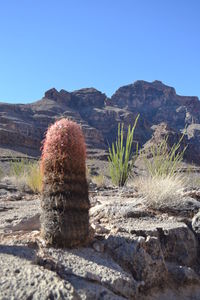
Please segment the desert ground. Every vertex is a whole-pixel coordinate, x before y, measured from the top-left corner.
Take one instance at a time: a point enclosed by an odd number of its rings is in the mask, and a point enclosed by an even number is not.
[[[161,192],[156,182],[150,182],[148,187],[146,176],[141,161],[137,162],[132,175],[126,186],[121,188],[113,186],[108,175],[108,161],[95,158],[87,159],[90,207],[90,223],[91,237],[87,246],[73,249],[56,249],[52,247],[46,247],[40,235],[41,194],[33,192],[29,187],[10,177],[9,172],[10,165],[9,154],[14,158],[21,156],[20,152],[8,152],[2,148],[1,153],[1,167],[6,173],[1,177],[0,188],[0,263],[1,275],[0,282],[1,288],[0,299],[142,299],[146,300],[161,299],[199,299],[200,291],[200,268],[199,253],[200,231],[200,189],[198,185],[199,167],[190,166],[190,172],[186,173],[189,165],[182,163],[182,175],[187,178],[187,185],[177,193],[177,186],[175,186],[176,191],[169,187],[163,199],[158,197]],[[151,193],[147,194],[151,189],[156,193],[151,197]]]

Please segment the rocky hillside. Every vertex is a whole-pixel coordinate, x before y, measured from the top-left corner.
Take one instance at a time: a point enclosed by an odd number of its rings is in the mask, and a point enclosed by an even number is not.
[[[18,151],[29,155],[36,156],[40,155],[41,140],[42,142],[47,127],[57,119],[63,116],[73,119],[82,125],[88,147],[88,154],[97,154],[99,149],[107,149],[107,145],[115,139],[118,123],[123,122],[126,128],[128,124],[133,124],[138,112],[140,115],[135,137],[141,146],[145,144],[152,136],[155,126],[164,121],[178,136],[182,130],[187,126],[187,136],[185,142],[190,145],[190,151],[195,148],[195,155],[190,154],[190,160],[196,163],[200,161],[198,153],[200,153],[200,103],[198,97],[189,97],[177,95],[175,89],[165,85],[159,81],[155,81],[151,83],[143,81],[136,81],[135,83],[119,88],[111,98],[93,88],[87,88],[71,92],[63,90],[58,91],[54,88],[47,91],[42,99],[30,104],[12,104],[0,103],[0,149],[14,149]]]

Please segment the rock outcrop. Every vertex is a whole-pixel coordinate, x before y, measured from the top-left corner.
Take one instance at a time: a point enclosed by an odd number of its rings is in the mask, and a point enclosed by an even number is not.
[[[146,142],[143,146],[141,153],[146,153],[149,158],[151,157],[147,154],[149,153],[151,148],[156,145],[159,145],[165,140],[167,143],[168,150],[170,150],[172,146],[176,143],[181,140],[180,147],[177,151],[184,151],[184,158],[187,162],[192,163],[199,164],[200,142],[200,141],[197,136],[193,135],[194,136],[187,135],[190,130],[192,125],[189,126],[186,131],[184,135],[183,132],[177,131],[171,128],[167,123],[163,122],[155,126],[154,124],[152,127],[153,133],[151,139]]]
[[[153,124],[159,124],[160,122],[164,122],[168,123],[172,127],[177,129],[181,129],[190,124],[200,122],[200,103],[198,97],[189,97],[181,96],[177,95],[174,88],[165,85],[160,81],[155,81],[151,83],[143,81],[136,81],[135,83],[119,88],[111,98],[110,103],[112,105],[116,105],[121,108],[124,107],[131,111],[136,111],[141,114],[144,118]]]

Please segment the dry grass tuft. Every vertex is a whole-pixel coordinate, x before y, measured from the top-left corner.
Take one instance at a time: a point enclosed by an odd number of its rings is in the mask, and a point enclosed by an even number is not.
[[[3,171],[1,167],[0,168],[0,181],[2,179],[4,174],[3,175]]]
[[[23,191],[25,191],[27,186],[26,179],[27,178],[23,175],[17,177],[13,175],[9,174],[11,175],[8,175],[4,177],[3,178],[4,181],[7,181],[12,184],[18,188],[18,190]]]
[[[41,192],[42,188],[42,175],[39,164],[38,162],[31,162],[23,160],[19,160],[21,161],[13,162],[12,161],[10,170],[11,169],[10,173],[9,180],[21,190],[24,190],[27,186],[35,193]]]
[[[148,158],[144,156],[144,161],[149,174],[153,177],[158,177],[168,176],[168,175],[172,176],[176,173],[177,173],[183,160],[184,153],[187,148],[187,146],[186,146],[182,149],[181,147],[181,143],[184,137],[185,133],[186,132],[184,132],[176,144],[175,142],[169,149],[168,142],[168,136],[162,141],[158,144],[154,144],[150,147],[148,155],[153,158],[152,159],[148,159]]]
[[[105,178],[103,174],[98,174],[100,175],[92,176],[91,178],[92,182],[98,186],[96,187],[101,187],[105,186]]]
[[[29,169],[26,178],[26,182],[30,189],[35,193],[41,192],[42,190],[42,175],[39,164],[33,164],[29,166]]]
[[[144,199],[144,203],[146,207],[154,209],[160,209],[174,205],[180,202],[182,198],[182,193],[185,187],[185,182],[184,178],[176,175],[172,176],[167,175],[169,176],[155,177],[148,176],[147,178],[143,177],[139,177],[135,179],[133,184],[138,192]]]

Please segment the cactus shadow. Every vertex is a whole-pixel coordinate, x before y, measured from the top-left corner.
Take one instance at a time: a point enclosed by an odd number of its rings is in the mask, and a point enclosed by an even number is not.
[[[26,246],[12,245],[0,245],[0,254],[5,254],[10,255],[21,258],[29,261],[33,261],[36,255],[36,250],[32,248]]]

